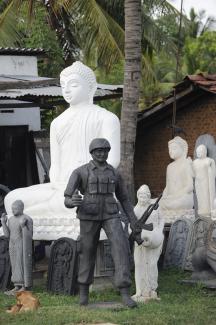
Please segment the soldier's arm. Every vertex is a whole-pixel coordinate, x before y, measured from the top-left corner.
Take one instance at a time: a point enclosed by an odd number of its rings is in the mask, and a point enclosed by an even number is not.
[[[81,181],[81,177],[80,173],[79,168],[75,170],[74,170],[70,177],[69,181],[67,185],[66,189],[64,193],[64,197],[65,197],[64,203],[67,208],[72,208],[76,206],[80,205],[81,196],[77,194],[75,194],[76,190],[80,188],[79,187]]]
[[[126,187],[122,177],[120,173],[117,173],[117,184],[115,193],[117,198],[121,204],[124,212],[128,218],[130,222],[132,228],[134,227],[132,226],[136,223],[137,219],[134,213],[134,209],[132,204],[130,201]]]

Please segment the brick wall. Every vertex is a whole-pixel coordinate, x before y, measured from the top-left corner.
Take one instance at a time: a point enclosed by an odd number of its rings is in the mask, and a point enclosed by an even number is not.
[[[138,135],[136,140],[135,161],[135,183],[136,189],[143,184],[148,184],[153,195],[157,195],[162,192],[165,186],[166,172],[166,167],[171,161],[168,154],[168,142],[171,138],[171,130],[166,126],[171,124],[171,116],[155,124],[145,130],[142,135]],[[207,94],[189,105],[177,112],[176,125],[183,128],[186,133],[186,136],[180,134],[181,137],[185,138],[188,143],[189,149],[189,156],[193,157],[193,153],[196,140],[198,136],[208,133],[215,137],[216,141],[216,96],[209,95]]]

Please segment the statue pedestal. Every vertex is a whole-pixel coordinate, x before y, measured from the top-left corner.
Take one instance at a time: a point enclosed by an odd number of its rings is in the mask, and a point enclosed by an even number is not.
[[[34,216],[33,221],[33,240],[43,240],[47,241],[54,240],[64,237],[70,238],[76,241],[80,233],[80,226],[79,219],[76,218],[76,214],[75,209],[71,209],[71,215],[59,216],[55,215],[47,217],[40,217]],[[107,238],[103,230],[101,232],[100,240],[103,240]],[[4,236],[2,226],[0,229],[0,235]]]
[[[170,224],[174,223],[177,219],[181,218],[186,219],[190,219],[188,220],[194,221],[195,219],[195,213],[194,209],[187,210],[181,211],[173,211],[163,210],[161,209],[160,213],[163,217],[165,223]]]

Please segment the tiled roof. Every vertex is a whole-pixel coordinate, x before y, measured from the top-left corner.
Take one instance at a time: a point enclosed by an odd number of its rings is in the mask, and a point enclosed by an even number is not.
[[[179,83],[175,86],[176,92],[176,102],[185,98],[191,101],[191,95],[194,94],[200,93],[204,91],[209,93],[216,94],[216,74],[209,75],[200,73],[196,75],[188,75]],[[174,99],[174,91],[171,91],[170,94],[158,102],[152,105],[143,111],[138,113],[138,122],[147,119],[156,114],[160,114],[165,111],[167,107],[173,105]]]
[[[205,90],[208,91],[215,93],[216,93],[216,74],[209,75],[207,74],[199,74],[197,75],[189,75],[185,77],[185,80],[189,80],[196,85]]]

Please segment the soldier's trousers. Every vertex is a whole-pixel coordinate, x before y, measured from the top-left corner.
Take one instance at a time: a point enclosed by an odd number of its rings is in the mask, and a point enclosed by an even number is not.
[[[115,270],[114,279],[114,283],[116,287],[121,288],[129,287],[131,284],[131,278],[129,260],[129,244],[127,239],[124,233],[121,222],[119,218],[115,218],[102,221],[98,221],[80,220],[80,262],[78,276],[78,282],[81,284],[85,284],[90,285],[93,281],[95,263],[98,241],[99,243],[100,232],[101,228],[103,228],[110,242],[111,248],[111,252],[114,264]]]

